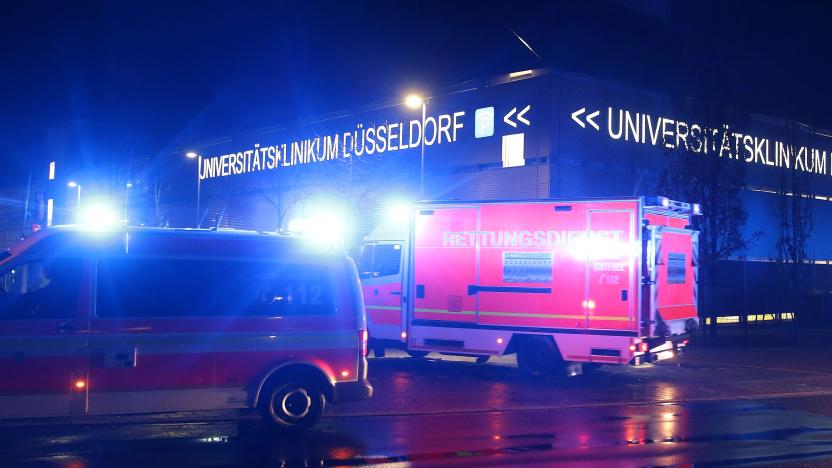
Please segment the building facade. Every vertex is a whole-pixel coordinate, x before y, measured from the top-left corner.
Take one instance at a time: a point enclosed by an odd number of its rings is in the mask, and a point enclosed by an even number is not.
[[[832,231],[832,142],[829,133],[791,121],[739,112],[685,98],[671,97],[590,77],[542,69],[525,71],[459,85],[423,98],[412,107],[402,102],[382,103],[287,126],[268,128],[192,147],[197,152],[202,225],[272,230],[287,227],[290,220],[322,207],[340,212],[350,223],[349,242],[355,243],[372,229],[391,202],[427,200],[535,199],[696,193],[697,186],[713,183],[735,185],[737,199],[747,215],[739,234],[749,242],[732,257],[769,261],[777,256],[785,199],[798,196],[813,224],[806,252],[809,259],[826,262],[832,258],[832,246],[824,240]]]

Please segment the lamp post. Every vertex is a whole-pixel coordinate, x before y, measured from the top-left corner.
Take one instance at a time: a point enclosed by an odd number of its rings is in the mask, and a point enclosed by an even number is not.
[[[69,181],[67,187],[76,189],[76,224],[80,224],[81,220],[81,184],[74,181]]]
[[[420,148],[421,152],[420,157],[420,199],[424,199],[424,176],[426,131],[425,127],[426,113],[426,105],[429,99],[413,94],[406,96],[405,105],[413,109],[421,107],[422,116],[421,119],[421,141]]]
[[[129,223],[129,198],[130,192],[133,186],[132,182],[128,181],[125,185],[125,190],[124,213],[124,223],[127,224]]]
[[[196,213],[196,228],[201,228],[201,211],[200,207],[201,191],[201,177],[200,179],[201,163],[202,157],[197,153],[193,151],[186,152],[186,157],[190,159],[197,159],[197,190]]]

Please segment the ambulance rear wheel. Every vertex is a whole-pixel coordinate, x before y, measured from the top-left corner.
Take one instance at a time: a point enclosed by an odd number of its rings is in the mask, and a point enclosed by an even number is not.
[[[285,432],[303,432],[315,425],[320,418],[324,410],[326,402],[325,396],[321,390],[311,382],[300,380],[289,379],[284,381],[278,381],[268,389],[261,410],[263,416],[272,428]]]
[[[527,375],[533,377],[544,377],[552,374],[564,364],[559,352],[552,339],[548,337],[528,337],[523,343],[518,351],[517,360],[519,368]]]
[[[422,359],[426,357],[429,353],[428,351],[414,350],[407,349],[406,352],[410,357],[418,359]]]

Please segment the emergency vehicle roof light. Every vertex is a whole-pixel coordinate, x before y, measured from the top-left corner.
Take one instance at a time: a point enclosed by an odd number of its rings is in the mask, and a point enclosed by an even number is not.
[[[391,221],[397,224],[402,225],[409,223],[412,215],[412,208],[408,205],[404,203],[395,203],[390,205],[388,209],[388,216]]]
[[[701,215],[701,205],[673,200],[666,197],[658,196],[660,197],[649,197],[645,199],[645,208],[649,208],[665,210],[683,214],[696,215]]]
[[[80,220],[81,226],[93,229],[107,229],[115,227],[118,223],[118,218],[114,210],[107,204],[103,202],[93,202],[86,207],[82,209]]]
[[[308,217],[291,219],[288,225],[288,231],[294,233],[300,234],[306,238],[323,247],[329,247],[344,242],[346,233],[345,225],[341,216],[333,212],[318,212]]]

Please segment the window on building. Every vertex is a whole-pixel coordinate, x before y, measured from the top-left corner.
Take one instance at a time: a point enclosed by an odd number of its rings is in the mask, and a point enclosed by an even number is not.
[[[220,316],[267,317],[334,314],[333,284],[325,266],[316,265],[245,261],[213,260],[139,259],[111,259],[101,260],[98,265],[97,316],[104,318],[135,317],[201,317]]]
[[[51,227],[53,223],[54,209],[54,199],[50,198],[49,198],[47,202],[47,217],[46,219],[47,223],[47,227]]]
[[[74,259],[55,259],[34,261],[13,266],[0,274],[0,319],[62,319],[75,317],[81,278],[81,261]]]
[[[514,134],[504,135],[502,141],[502,165],[504,168],[524,166],[525,164],[524,151],[524,134],[520,133],[521,134]]]

